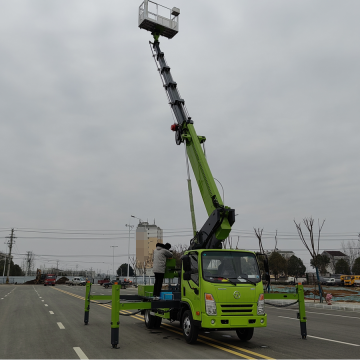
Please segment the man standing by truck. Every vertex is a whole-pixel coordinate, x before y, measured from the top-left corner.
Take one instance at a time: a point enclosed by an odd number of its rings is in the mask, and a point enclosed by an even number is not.
[[[153,270],[155,277],[155,281],[153,295],[153,300],[159,300],[163,281],[166,268],[166,258],[172,258],[173,254],[168,250],[172,247],[169,243],[163,244],[158,242],[154,251],[153,264]]]

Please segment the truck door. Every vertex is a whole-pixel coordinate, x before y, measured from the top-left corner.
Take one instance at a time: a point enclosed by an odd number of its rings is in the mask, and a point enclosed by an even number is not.
[[[183,286],[185,289],[185,297],[191,302],[194,307],[199,307],[195,305],[200,301],[199,273],[198,260],[198,256],[197,252],[191,252],[189,255],[190,259],[191,269],[191,273],[190,280],[186,281],[183,282]]]

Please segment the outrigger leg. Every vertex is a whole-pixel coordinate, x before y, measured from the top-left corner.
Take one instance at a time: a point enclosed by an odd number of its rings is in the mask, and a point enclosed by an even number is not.
[[[87,281],[86,286],[85,302],[85,306],[84,321],[85,325],[87,325],[89,321],[89,317],[90,303],[90,298],[91,286],[91,282],[89,281]]]
[[[119,340],[119,326],[120,322],[119,322],[120,300],[120,286],[119,284],[115,282],[112,287],[112,298],[111,319],[111,340],[112,348],[118,348]]]
[[[302,285],[298,284],[297,287],[298,299],[299,305],[299,309],[298,318],[300,321],[300,328],[302,339],[306,339],[307,334],[306,321],[305,301],[304,300],[304,290]]]

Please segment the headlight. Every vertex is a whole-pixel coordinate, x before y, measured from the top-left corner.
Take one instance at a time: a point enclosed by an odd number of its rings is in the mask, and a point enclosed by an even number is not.
[[[264,315],[265,313],[265,305],[264,294],[260,294],[259,297],[257,305],[257,315]]]
[[[216,303],[212,295],[213,294],[205,294],[205,299],[206,311],[207,315],[217,315],[216,304]]]

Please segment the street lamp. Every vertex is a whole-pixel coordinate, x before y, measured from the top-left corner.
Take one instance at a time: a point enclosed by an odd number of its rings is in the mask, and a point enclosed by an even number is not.
[[[128,247],[128,255],[127,272],[127,276],[129,280],[130,275],[129,274],[129,264],[130,258],[129,260],[130,254],[130,233],[131,229],[135,226],[133,225],[127,224],[125,225],[129,228],[129,232]]]
[[[114,248],[119,246],[109,246],[113,248],[113,273],[115,277],[114,264]]]
[[[132,215],[130,216],[139,220],[139,224],[141,221],[141,219],[135,216]]]

